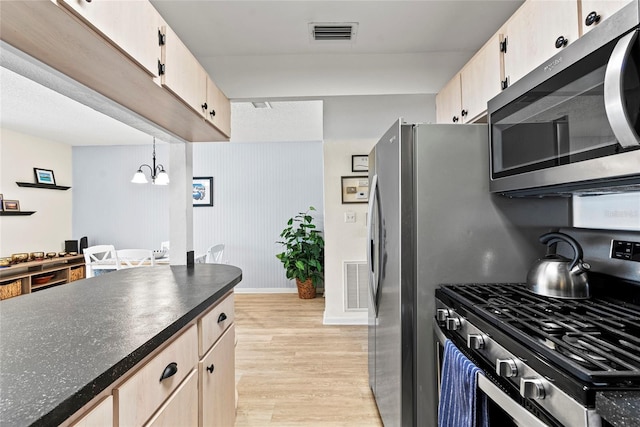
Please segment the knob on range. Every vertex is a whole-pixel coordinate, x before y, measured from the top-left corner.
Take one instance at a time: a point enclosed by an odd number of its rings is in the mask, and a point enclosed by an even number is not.
[[[461,323],[459,319],[454,317],[450,317],[446,319],[446,326],[447,330],[455,331],[459,329],[461,325]]]
[[[542,380],[534,378],[521,378],[520,383],[520,393],[522,397],[533,399],[544,399],[546,395],[545,389]]]
[[[471,334],[467,336],[467,346],[471,349],[472,349],[476,350],[485,348],[486,338],[487,337],[480,334]]]
[[[451,311],[448,309],[437,309],[436,312],[436,317],[439,322],[445,322],[447,318],[451,316]]]
[[[496,364],[496,373],[501,376],[507,378],[514,377],[518,375],[518,369],[516,364],[513,359],[497,359]]]

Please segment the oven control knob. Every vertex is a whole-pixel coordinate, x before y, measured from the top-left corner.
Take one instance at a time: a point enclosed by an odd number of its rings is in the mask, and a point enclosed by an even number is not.
[[[508,377],[514,377],[518,375],[518,369],[516,364],[513,359],[497,359],[496,364],[496,373],[502,377],[510,378]]]
[[[480,334],[471,334],[467,336],[467,346],[471,349],[477,350],[486,348],[485,347],[485,339],[486,337]]]
[[[451,311],[448,309],[437,309],[436,313],[436,317],[439,322],[445,322],[447,318],[451,316]]]
[[[454,331],[458,330],[460,328],[461,324],[459,319],[454,317],[450,317],[446,319],[446,326],[447,330]]]
[[[520,393],[522,397],[533,399],[544,399],[546,394],[544,386],[542,380],[534,378],[521,378],[520,383]]]

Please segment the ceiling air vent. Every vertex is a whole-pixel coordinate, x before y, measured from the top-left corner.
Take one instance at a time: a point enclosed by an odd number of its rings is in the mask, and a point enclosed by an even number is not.
[[[311,40],[314,41],[319,41],[354,42],[357,32],[358,23],[310,23],[309,25]]]

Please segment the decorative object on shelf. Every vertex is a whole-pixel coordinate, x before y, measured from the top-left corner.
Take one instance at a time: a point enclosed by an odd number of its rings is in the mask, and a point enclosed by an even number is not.
[[[142,169],[145,166],[150,169],[152,184],[157,185],[168,185],[170,181],[168,174],[165,170],[163,164],[156,164],[155,137],[153,139],[152,166],[146,164],[142,164],[134,175],[131,181],[132,183],[143,184],[149,183]]]
[[[44,252],[31,252],[30,255],[29,259],[32,260],[40,260],[44,259]]]
[[[193,191],[192,195],[193,199],[193,207],[209,206],[213,206],[213,177],[193,177]]]
[[[352,172],[368,172],[368,155],[352,155]]]
[[[20,205],[18,200],[7,200],[3,199],[2,202],[3,207],[3,211],[8,211],[6,212],[13,211],[20,211]]]
[[[56,275],[52,274],[48,274],[48,275],[34,277],[32,278],[32,282],[36,285],[42,285],[47,283]]]
[[[45,184],[55,186],[56,184],[53,170],[42,169],[33,167],[36,183],[41,184]]]
[[[342,204],[355,203],[367,203],[369,196],[369,180],[367,176],[341,176],[342,192]]]
[[[55,252],[47,252],[46,254],[46,258],[51,259],[51,258],[55,258],[57,255],[57,253]]]
[[[283,264],[288,279],[296,279],[300,299],[307,299],[314,298],[317,286],[323,281],[324,257],[324,242],[321,231],[317,230],[309,211],[316,211],[312,205],[307,212],[302,212],[288,220],[286,228],[281,232],[280,236],[284,240],[275,242],[284,246],[284,252],[275,255]]]
[[[17,253],[12,255],[11,257],[12,263],[19,263],[28,261],[29,257],[29,254],[27,253]]]

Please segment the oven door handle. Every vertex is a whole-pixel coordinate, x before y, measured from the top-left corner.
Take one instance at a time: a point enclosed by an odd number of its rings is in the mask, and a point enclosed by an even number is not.
[[[634,129],[634,126],[630,123],[628,115],[625,108],[624,89],[623,85],[624,71],[632,49],[638,37],[638,30],[634,30],[620,39],[617,43],[612,53],[606,68],[604,84],[604,97],[606,113],[612,130],[618,142],[623,148],[636,147],[640,144],[640,139]]]

